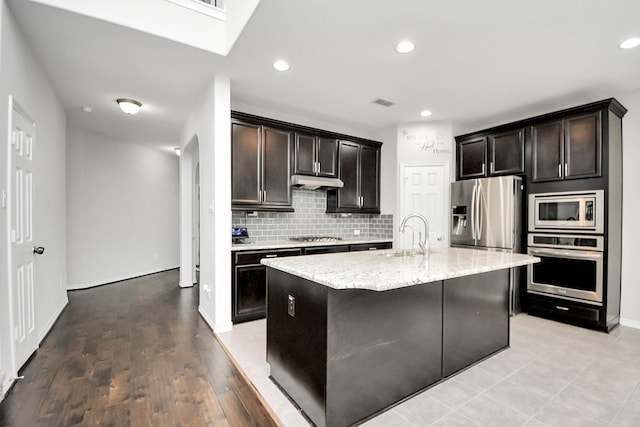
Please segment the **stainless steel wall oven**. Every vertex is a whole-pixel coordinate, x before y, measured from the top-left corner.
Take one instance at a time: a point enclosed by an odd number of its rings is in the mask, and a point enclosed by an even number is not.
[[[604,237],[595,235],[537,234],[528,234],[528,253],[541,259],[540,263],[528,266],[528,292],[597,305],[603,305],[604,259]]]

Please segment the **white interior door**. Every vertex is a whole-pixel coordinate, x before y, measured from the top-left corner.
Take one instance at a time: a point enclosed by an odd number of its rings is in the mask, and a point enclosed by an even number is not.
[[[448,219],[446,215],[449,195],[448,165],[404,165],[401,169],[401,193],[399,225],[403,218],[410,213],[420,213],[429,221],[430,248],[444,247],[448,246]],[[419,220],[412,219],[407,222],[407,226],[404,233],[399,235],[399,249],[410,249],[413,242],[417,247],[418,241],[418,233],[423,233],[423,226]]]
[[[38,344],[35,322],[35,258],[33,228],[33,188],[34,180],[33,159],[35,143],[35,125],[22,110],[14,104],[11,112],[10,163],[10,188],[9,197],[10,219],[10,248],[11,270],[10,274],[11,314],[14,339],[14,361],[16,369],[21,367],[37,348]]]

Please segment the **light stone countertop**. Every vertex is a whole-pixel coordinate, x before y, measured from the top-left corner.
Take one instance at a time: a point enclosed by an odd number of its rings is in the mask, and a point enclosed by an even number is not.
[[[257,242],[259,243],[236,243],[232,244],[232,251],[255,250],[283,249],[290,248],[325,246],[348,245],[352,244],[383,243],[392,242],[392,239],[376,238],[351,238],[334,241],[316,242],[293,241],[286,239],[284,240]]]
[[[422,255],[408,256],[388,256],[397,252],[393,250],[385,250],[331,254],[311,255],[295,257],[262,259],[262,264],[318,283],[336,289],[363,289],[377,291],[383,291],[491,271],[526,265],[540,262],[539,258],[523,254],[461,248],[438,248],[433,250],[428,257]]]

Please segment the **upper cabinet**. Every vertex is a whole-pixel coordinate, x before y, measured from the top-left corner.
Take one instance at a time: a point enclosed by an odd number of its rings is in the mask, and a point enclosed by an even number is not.
[[[365,139],[233,111],[231,123],[232,179],[232,209],[238,211],[293,211],[291,178],[292,174],[336,178],[343,180],[344,188],[337,190],[327,190],[327,212],[357,213],[380,213],[380,156],[382,143]]]
[[[559,120],[532,126],[532,182],[595,177],[601,176],[602,150],[601,113],[598,111],[593,113],[578,115]]]
[[[332,213],[380,213],[380,146],[365,144],[349,141],[340,141],[338,151],[338,176],[344,183],[344,187],[339,189],[327,190],[327,212]]]
[[[524,173],[524,132],[522,128],[492,134],[466,137],[457,140],[457,179],[463,179]]]
[[[464,140],[457,141],[457,166],[458,178],[461,179],[474,178],[486,176],[487,141],[486,137],[475,137]]]
[[[294,160],[294,174],[309,175],[328,177],[337,177],[337,163],[338,143],[337,139],[333,138],[296,133],[295,139]]]
[[[291,188],[290,184],[291,166],[291,148],[292,132],[263,125],[233,120],[231,126],[232,154],[232,209],[237,210],[291,210]]]

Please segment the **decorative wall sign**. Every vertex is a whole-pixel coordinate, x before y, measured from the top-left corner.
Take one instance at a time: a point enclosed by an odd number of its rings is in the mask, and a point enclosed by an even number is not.
[[[398,147],[399,161],[409,162],[413,161],[448,162],[452,159],[453,153],[453,144],[452,127],[450,123],[415,123],[411,124],[398,124]]]

